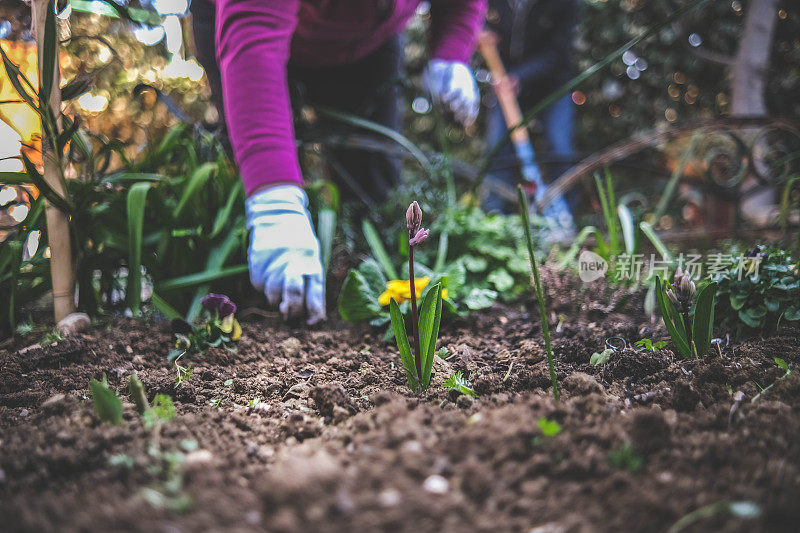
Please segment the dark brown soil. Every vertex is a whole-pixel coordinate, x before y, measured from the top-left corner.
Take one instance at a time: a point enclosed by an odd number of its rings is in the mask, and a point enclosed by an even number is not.
[[[789,375],[752,403],[756,394],[783,374],[772,359],[780,356],[794,368],[800,365],[800,330],[785,330],[778,336],[732,344],[700,361],[682,361],[670,351],[618,353],[601,368],[587,365],[592,352],[602,350],[606,337],[663,338],[663,329],[636,311],[634,297],[623,315],[608,302],[625,300],[622,293],[595,302],[566,282],[557,292],[551,321],[562,402],[553,400],[535,307],[507,306],[444,324],[440,345],[450,347],[450,361],[437,364],[437,384],[454,369],[468,374],[481,397],[474,399],[435,387],[420,397],[407,391],[395,347],[379,341],[382,333],[333,321],[319,329],[293,329],[270,315],[244,317],[244,336],[236,353],[216,348],[192,360],[194,376],[179,386],[165,356],[172,342],[167,325],[119,319],[48,347],[27,347],[34,341],[17,338],[0,351],[0,514],[2,531],[537,531],[664,531],[689,512],[722,501],[750,501],[762,509],[759,518],[747,519],[722,513],[695,522],[690,531],[797,531],[800,518],[800,374]],[[127,379],[135,371],[152,397],[160,392],[173,396],[179,416],[156,431],[146,429],[127,395]],[[104,374],[127,403],[122,426],[99,423],[89,398],[88,380]],[[563,431],[547,438],[538,425],[541,418],[559,423]]]

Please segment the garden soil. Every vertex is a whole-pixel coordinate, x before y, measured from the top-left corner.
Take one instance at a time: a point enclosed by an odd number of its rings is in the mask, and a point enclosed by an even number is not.
[[[789,329],[769,338],[726,342],[701,361],[683,361],[668,348],[655,352],[617,351],[607,364],[593,368],[587,361],[612,336],[630,341],[664,337],[663,326],[644,315],[641,294],[586,286],[547,273],[553,341],[562,400],[553,399],[535,303],[502,306],[443,323],[440,345],[449,348],[448,360],[437,360],[434,382],[440,384],[454,369],[468,375],[480,397],[475,399],[436,387],[419,396],[407,391],[396,347],[381,341],[383,332],[330,320],[320,327],[306,329],[283,324],[274,314],[242,311],[244,334],[235,353],[217,347],[191,359],[193,377],[176,387],[174,370],[165,359],[173,341],[167,324],[113,318],[82,334],[44,347],[19,336],[0,348],[0,531],[287,531],[522,531],[527,532],[664,531],[693,511],[704,508],[686,531],[798,531],[800,522],[800,372],[785,378],[774,357],[800,368],[800,331]],[[173,397],[178,416],[156,429],[147,429],[126,394],[129,374],[136,372],[150,395],[167,394]],[[104,374],[125,403],[124,422],[118,426],[100,423],[93,409],[87,382]],[[725,502],[744,502],[745,516],[730,514]],[[557,422],[562,431],[546,436],[547,422]],[[756,399],[760,387],[775,385]]]

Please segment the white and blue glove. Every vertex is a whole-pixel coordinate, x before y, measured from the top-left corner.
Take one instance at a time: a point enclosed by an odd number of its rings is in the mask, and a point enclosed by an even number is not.
[[[270,304],[278,307],[285,319],[301,317],[306,309],[308,313],[307,323],[311,325],[325,318],[325,301],[324,278],[319,242],[315,236],[307,206],[308,200],[304,191],[296,185],[280,185],[255,193],[246,200],[247,225],[250,231],[250,245],[248,251],[248,261],[251,282],[256,289],[263,290]]]
[[[468,65],[461,62],[440,60],[430,60],[424,76],[424,83],[433,98],[434,103],[444,105],[454,114],[455,118],[465,126],[471,125],[476,119],[478,115],[480,94],[471,70]]]

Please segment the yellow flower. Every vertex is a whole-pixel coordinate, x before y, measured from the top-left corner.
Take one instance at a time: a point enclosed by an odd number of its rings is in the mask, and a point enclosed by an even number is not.
[[[386,291],[381,294],[378,301],[381,306],[389,305],[392,298],[399,304],[401,304],[406,300],[410,299],[411,295],[410,282],[406,280],[392,280],[387,283]],[[419,298],[422,291],[428,285],[430,280],[427,276],[420,278],[415,278],[415,289],[416,297]],[[442,289],[442,298],[447,300],[447,289]]]

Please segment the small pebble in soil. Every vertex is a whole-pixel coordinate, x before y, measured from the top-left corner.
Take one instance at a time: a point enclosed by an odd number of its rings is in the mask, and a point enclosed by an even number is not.
[[[401,500],[401,495],[399,491],[395,489],[386,489],[378,494],[378,502],[380,506],[387,508],[396,506],[400,504]]]
[[[244,517],[245,522],[250,525],[255,526],[259,525],[261,522],[261,514],[258,510],[254,510],[246,513]]]
[[[439,475],[432,475],[425,479],[423,485],[423,489],[433,494],[444,494],[448,492],[449,488],[449,484],[448,480],[443,477]]]
[[[291,357],[295,355],[300,351],[301,347],[301,343],[297,338],[293,337],[289,337],[280,343],[279,347],[283,353],[283,355],[287,357]]]
[[[79,333],[87,329],[91,326],[91,319],[86,313],[72,313],[67,316],[58,322],[57,327],[58,331],[65,337]]]

